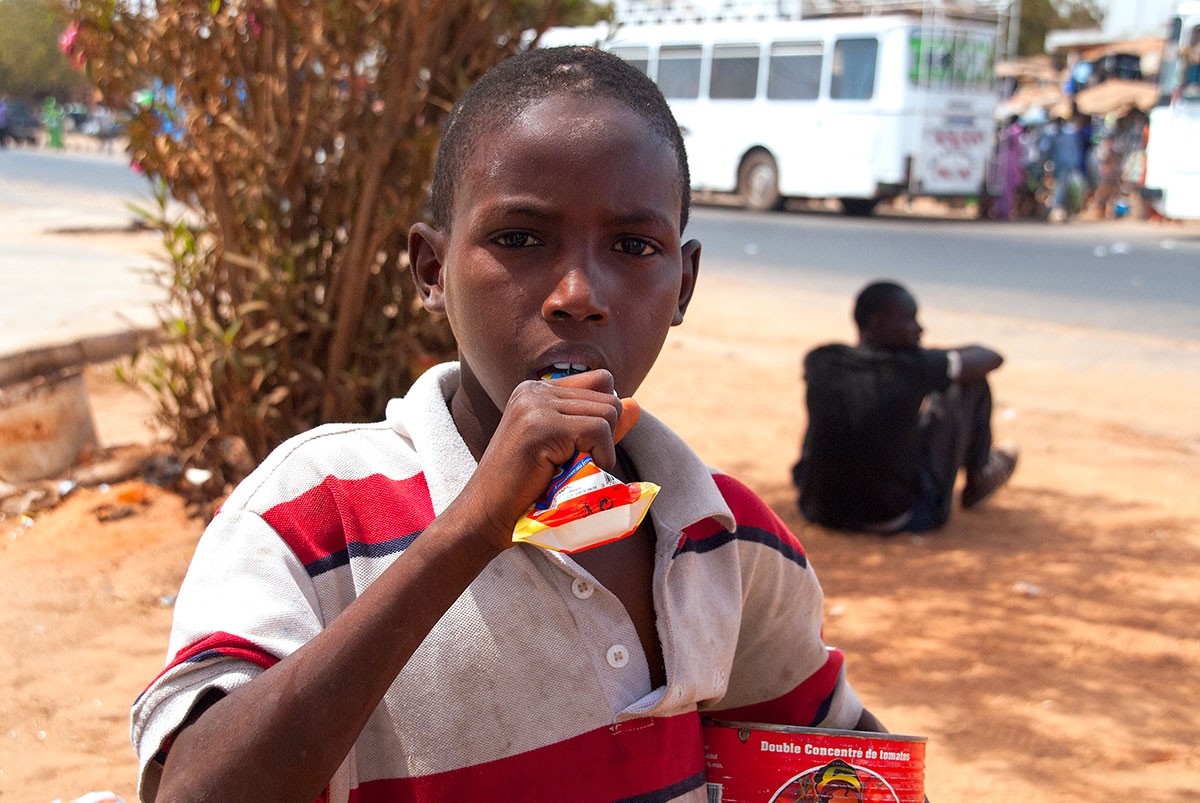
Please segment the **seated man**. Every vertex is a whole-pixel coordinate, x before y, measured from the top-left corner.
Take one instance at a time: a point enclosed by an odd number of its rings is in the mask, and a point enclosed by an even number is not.
[[[991,391],[985,376],[1002,364],[1003,358],[994,350],[976,345],[947,350],[922,348],[916,300],[903,286],[890,282],[875,282],[860,292],[853,313],[859,332],[859,345],[829,344],[813,349],[804,360],[808,424],[800,459],[792,469],[801,511],[808,520],[831,528],[888,534],[939,529],[949,519],[958,469],[966,468],[966,480],[961,501],[965,509],[981,504],[1009,479],[1016,467],[1016,449],[991,448]]]

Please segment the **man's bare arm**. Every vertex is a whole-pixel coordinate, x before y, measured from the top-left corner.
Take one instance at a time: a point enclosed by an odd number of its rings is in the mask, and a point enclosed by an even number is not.
[[[959,354],[961,365],[958,381],[967,382],[983,379],[987,374],[999,368],[1004,363],[1004,358],[997,352],[989,348],[978,345],[969,345],[952,349]]]

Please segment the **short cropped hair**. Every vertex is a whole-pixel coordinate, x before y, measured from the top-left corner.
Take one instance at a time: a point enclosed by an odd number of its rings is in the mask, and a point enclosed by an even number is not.
[[[460,181],[468,158],[481,136],[513,119],[531,105],[552,95],[563,95],[614,100],[623,104],[641,116],[674,150],[677,162],[681,210],[680,229],[686,228],[690,205],[690,178],[685,147],[679,127],[661,91],[645,74],[613,54],[591,47],[567,46],[526,51],[501,62],[483,75],[457,102],[450,115],[440,143],[431,189],[431,208],[434,226],[446,232],[449,228],[455,190]]]
[[[901,294],[908,294],[908,290],[900,284],[889,281],[878,281],[867,285],[859,294],[856,299],[853,315],[857,327],[861,330],[867,327],[870,317],[884,308],[894,298]]]

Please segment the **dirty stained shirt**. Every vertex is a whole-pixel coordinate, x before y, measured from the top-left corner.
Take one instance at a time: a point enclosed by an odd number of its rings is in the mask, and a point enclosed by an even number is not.
[[[496,557],[450,608],[393,683],[325,792],[328,801],[428,801],[478,799],[537,801],[706,801],[700,716],[823,727],[853,728],[863,708],[845,678],[842,653],[822,644],[822,592],[801,544],[771,510],[741,483],[709,469],[663,424],[647,413],[622,443],[642,477],[663,486],[650,511],[657,535],[653,596],[668,681],[655,689],[636,629],[620,601],[568,556],[521,544]],[[424,374],[403,399],[392,400],[384,423],[324,426],[286,442],[236,489],[203,535],[177,600],[166,668],[134,703],[130,724],[141,767],[139,795],[153,801],[171,737],[196,701],[211,687],[230,693],[314,637],[388,567],[461,490],[477,466],[451,420],[447,400],[457,384],[457,363],[447,363]]]

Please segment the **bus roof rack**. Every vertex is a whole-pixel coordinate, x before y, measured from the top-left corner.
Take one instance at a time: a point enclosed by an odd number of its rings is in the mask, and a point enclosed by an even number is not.
[[[951,18],[994,21],[1010,11],[1014,0],[613,0],[614,17],[617,22],[628,25],[744,21],[774,21],[833,16],[859,16],[898,13],[928,14],[932,13]]]

